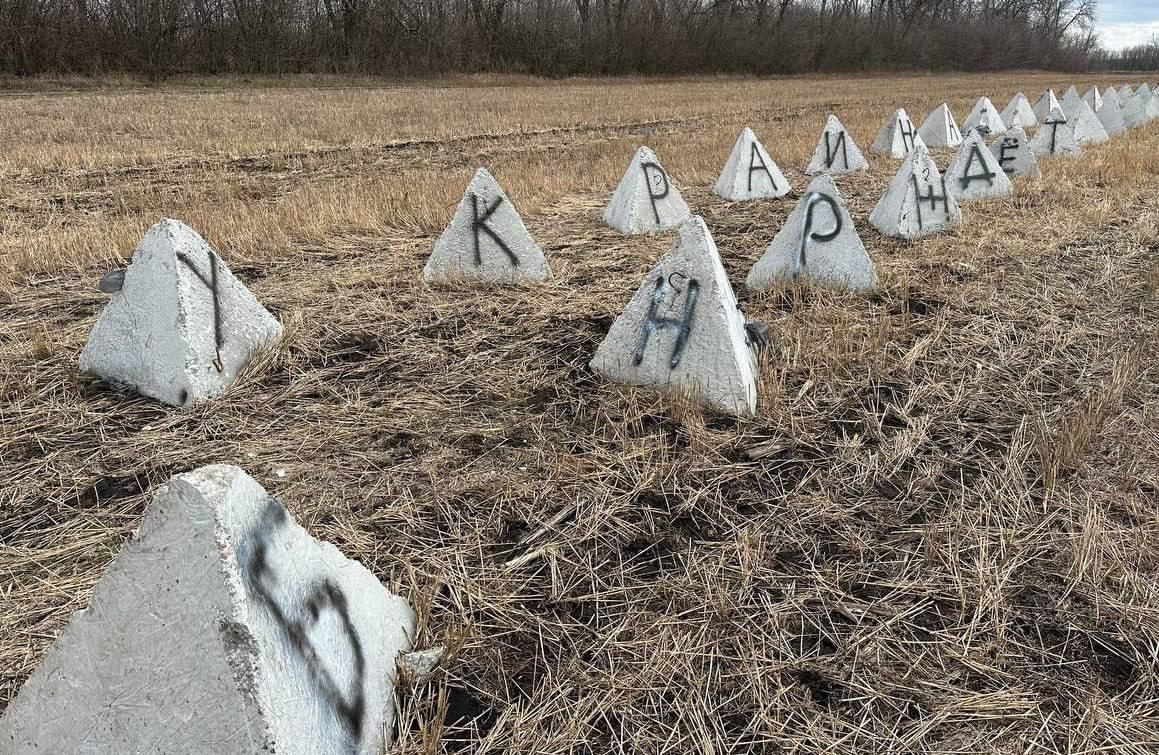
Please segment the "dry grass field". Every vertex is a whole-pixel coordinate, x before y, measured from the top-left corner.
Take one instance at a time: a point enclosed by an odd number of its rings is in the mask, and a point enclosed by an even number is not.
[[[1002,107],[1015,91],[1122,83],[1030,73],[976,76],[548,82],[503,78],[395,85],[325,80],[181,83],[168,87],[6,88],[0,99],[0,708],[4,707],[138,522],[152,489],[177,472],[217,461],[241,465],[281,499],[308,530],[359,559],[420,609],[420,646],[448,643],[454,651],[432,679],[404,690],[399,735],[401,753],[1159,753],[1159,122],[1125,134],[1075,160],[1053,159],[1010,200],[965,205],[961,228],[914,244],[881,238],[866,219],[899,163],[873,156],[871,172],[838,179],[882,282],[868,297],[807,288],[753,294],[742,280],[793,207],[794,199],[728,205],[709,191],[741,127],[751,125],[796,188],[828,111],[836,112],[864,148],[892,109],[904,105],[916,122],[945,99],[961,120],[981,93]],[[673,237],[625,238],[601,224],[601,211],[636,146],[652,146],[695,210],[706,217],[748,318],[768,321],[775,343],[762,360],[758,416],[738,421],[595,377],[586,365],[613,319]],[[193,224],[286,326],[286,338],[221,399],[184,412],[110,390],[77,372],[77,355],[104,301],[96,279],[127,257],[147,227],[164,215]],[[557,275],[544,287],[458,290],[423,286],[420,268],[477,166],[487,165],[514,200]]]

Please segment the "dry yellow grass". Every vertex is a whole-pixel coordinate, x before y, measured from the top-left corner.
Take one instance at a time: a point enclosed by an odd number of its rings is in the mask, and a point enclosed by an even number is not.
[[[1021,183],[1013,200],[967,205],[962,228],[912,245],[881,238],[865,220],[898,163],[874,157],[872,171],[838,181],[883,281],[877,294],[862,297],[808,289],[752,294],[738,285],[793,206],[791,199],[727,206],[708,191],[742,125],[752,126],[799,192],[807,182],[801,172],[829,110],[837,112],[864,148],[892,108],[904,105],[916,121],[945,99],[961,119],[981,93],[997,102],[1072,82],[1046,74],[869,78],[536,82],[510,79],[399,86],[192,84],[159,90],[19,93],[0,101],[0,480],[0,706],[8,700],[138,521],[150,490],[176,472],[214,461],[245,466],[304,522],[422,604],[422,643],[450,638],[463,646],[432,681],[406,692],[401,750],[502,752],[1153,753],[1159,750],[1159,378],[1155,359],[1159,296],[1159,124],[1129,133],[1075,161],[1047,161],[1042,182]],[[595,378],[585,366],[611,320],[670,239],[626,239],[601,226],[600,211],[638,143],[651,145],[713,231],[748,317],[768,320],[777,343],[762,365],[759,416],[739,421]],[[76,356],[104,299],[94,284],[162,214],[190,221],[288,326],[285,341],[221,400],[184,413],[109,391],[76,373]],[[556,281],[536,289],[431,290],[417,282],[423,261],[474,169],[484,163],[500,178],[554,267]]]

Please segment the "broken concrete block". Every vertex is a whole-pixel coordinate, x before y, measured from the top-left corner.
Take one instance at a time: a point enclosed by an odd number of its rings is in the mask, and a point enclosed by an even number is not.
[[[828,173],[832,175],[839,175],[868,169],[869,165],[856,143],[836,115],[830,114],[806,171],[807,175],[816,175],[822,173]]]
[[[899,108],[887,120],[880,130],[874,142],[869,149],[872,153],[888,155],[895,158],[904,158],[918,145],[923,143],[921,138],[905,110]]]
[[[945,173],[945,179],[950,191],[959,202],[1003,197],[1013,195],[1013,185],[994,156],[989,150],[980,133],[976,128],[968,132]]]
[[[424,279],[430,282],[485,282],[494,283],[543,282],[551,279],[552,274],[543,252],[530,235],[514,205],[492,175],[485,168],[479,168],[469,184],[449,224],[438,240],[424,268]]]
[[[745,285],[754,289],[769,289],[779,282],[790,282],[805,279],[813,283],[858,291],[872,290],[876,285],[877,278],[875,267],[855,229],[853,221],[831,176],[823,173],[811,182],[805,194],[748,275]]]
[[[756,412],[756,380],[754,359],[747,340],[745,323],[710,232],[700,216],[694,216],[680,226],[676,244],[649,273],[601,343],[590,365],[593,370],[616,382],[656,387],[662,390],[688,390],[719,412],[743,416]]]
[[[165,219],[151,227],[134,253],[120,285],[98,319],[80,356],[80,370],[97,376],[117,387],[130,389],[170,405],[186,406],[224,393],[257,350],[281,337],[282,326],[234,276],[219,256],[195,231],[177,220]]]
[[[1038,125],[1038,120],[1028,99],[1023,92],[1018,92],[1009,102],[1000,115],[1008,130],[1019,126],[1024,129],[1033,128]]]
[[[954,195],[947,190],[946,183],[924,144],[919,144],[906,159],[870,215],[870,223],[884,235],[908,239],[914,239],[942,231],[961,223],[961,213]]]
[[[1120,105],[1117,98],[1112,96],[1104,96],[1102,106],[1095,115],[1109,136],[1113,137],[1124,132],[1127,128]]]
[[[1082,98],[1096,114],[1100,111],[1104,103],[1104,99],[1097,86],[1093,86],[1086,91]]]
[[[1064,101],[1064,113],[1067,119],[1067,124],[1074,135],[1075,139],[1080,145],[1097,144],[1109,141],[1109,136],[1090,106],[1082,98],[1072,98],[1068,103]]]
[[[1005,173],[1009,176],[1023,176],[1035,178],[1041,175],[1036,155],[1031,147],[1029,138],[1021,127],[1016,126],[1010,129],[990,146],[990,150]]]
[[[176,476],[157,491],[139,527],[94,588],[86,609],[76,612],[0,720],[0,750],[11,755],[55,753],[128,753],[241,755],[342,753],[378,755],[388,743],[393,724],[395,657],[409,649],[416,617],[404,600],[392,594],[362,565],[343,556],[334,546],[314,539],[253,479],[236,467],[217,464]]]
[[[1053,111],[1057,109],[1062,113],[1062,106],[1052,89],[1047,89],[1036,102],[1033,109],[1035,115],[1039,123],[1044,123]]]
[[[928,114],[922,125],[918,130],[918,134],[927,147],[954,147],[961,143],[962,135],[947,103],[943,103]]]
[[[776,198],[784,196],[791,191],[791,186],[777,165],[757,139],[750,128],[745,127],[738,138],[714,189],[716,194],[729,201],[743,201],[764,198]]]
[[[961,127],[964,133],[976,128],[985,136],[997,135],[1003,133],[1007,128],[999,112],[988,97],[984,96],[978,99],[966,120]]]
[[[1076,157],[1081,154],[1082,148],[1075,139],[1073,131],[1068,127],[1066,117],[1060,107],[1056,107],[1042,120],[1042,124],[1031,141],[1031,147],[1036,156],[1049,156],[1058,155]]]
[[[609,226],[623,233],[631,235],[657,233],[677,227],[690,216],[690,211],[679,191],[650,149],[642,146],[637,151],[605,210],[604,219]]]

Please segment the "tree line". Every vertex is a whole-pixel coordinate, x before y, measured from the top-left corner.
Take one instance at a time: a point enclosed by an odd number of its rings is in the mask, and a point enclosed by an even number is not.
[[[1092,29],[1097,0],[0,0],[0,72],[16,75],[126,73],[159,77],[179,73],[331,73],[415,75],[455,72],[518,72],[549,76],[645,73],[736,73],[779,74],[834,71],[941,70],[983,71],[1016,68],[1082,69],[1099,53]]]

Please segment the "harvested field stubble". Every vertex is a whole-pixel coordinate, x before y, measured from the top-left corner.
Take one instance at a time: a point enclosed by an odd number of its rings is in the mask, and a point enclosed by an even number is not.
[[[420,646],[449,641],[456,651],[431,681],[406,690],[399,733],[402,752],[1157,753],[1159,745],[1159,369],[1155,357],[1159,302],[1159,123],[1130,132],[1073,160],[1044,161],[1042,182],[1017,181],[1015,198],[965,206],[962,228],[911,245],[879,237],[865,220],[899,163],[871,156],[872,170],[837,180],[882,280],[876,294],[859,296],[802,288],[752,294],[739,284],[793,207],[794,198],[728,206],[709,191],[741,127],[751,126],[799,193],[809,182],[801,172],[831,109],[865,148],[890,110],[903,104],[916,120],[945,99],[961,119],[981,93],[1001,107],[1012,94],[1071,83],[1044,74],[858,79],[502,82],[502,86],[319,88],[243,86],[0,97],[0,438],[0,705],[6,704],[139,520],[150,491],[174,473],[217,461],[242,465],[285,502],[302,524],[404,591],[421,612]],[[747,316],[769,321],[775,342],[762,361],[758,417],[738,420],[709,415],[687,401],[604,383],[585,366],[609,325],[672,236],[626,239],[600,224],[601,209],[638,143],[651,145],[713,233]],[[286,337],[222,399],[184,412],[109,391],[76,373],[76,356],[104,300],[95,283],[161,214],[191,222],[286,325]],[[452,290],[420,285],[421,265],[477,165],[487,164],[522,212],[557,276],[542,288]]]

